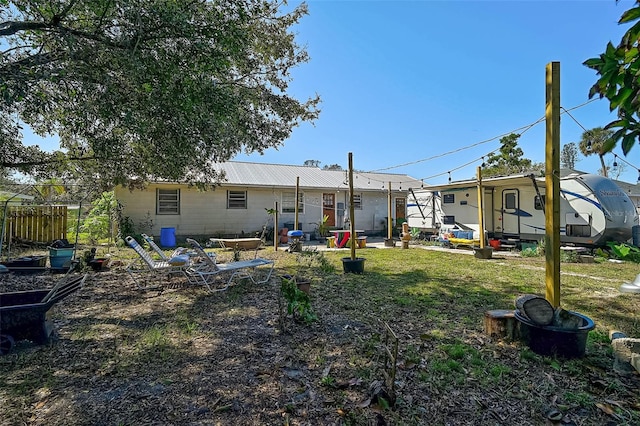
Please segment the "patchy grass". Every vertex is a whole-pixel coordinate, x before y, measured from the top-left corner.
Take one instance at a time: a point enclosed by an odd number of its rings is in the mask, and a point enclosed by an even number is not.
[[[60,339],[52,345],[36,346],[22,343],[16,351],[0,358],[0,404],[3,414],[0,424],[68,425],[137,424],[365,425],[380,422],[408,425],[483,424],[546,425],[549,409],[559,410],[566,425],[640,424],[639,376],[618,376],[614,371],[608,332],[615,329],[636,337],[640,336],[638,297],[617,292],[620,283],[636,278],[637,264],[561,264],[561,306],[590,316],[598,327],[589,334],[586,357],[575,361],[538,356],[518,342],[494,340],[483,334],[483,312],[492,309],[512,309],[518,294],[545,292],[544,259],[532,257],[479,260],[472,256],[414,248],[408,249],[364,249],[357,253],[366,258],[364,275],[341,274],[343,251],[296,255],[264,249],[260,255],[276,259],[277,274],[303,274],[312,278],[311,303],[319,320],[305,325],[281,314],[280,280],[276,277],[269,285],[254,286],[244,281],[222,293],[210,294],[179,282],[169,283],[164,292],[137,292],[120,269],[94,275],[83,290],[55,305],[51,312]],[[381,394],[376,400],[370,389],[384,378],[384,321],[399,337],[395,407]]]

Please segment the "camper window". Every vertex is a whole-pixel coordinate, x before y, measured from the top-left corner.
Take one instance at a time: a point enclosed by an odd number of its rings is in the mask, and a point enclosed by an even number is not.
[[[505,196],[505,208],[508,209],[516,209],[517,207],[516,198],[516,194],[514,193],[506,193]]]
[[[455,203],[455,194],[443,194],[443,203],[448,204]]]
[[[446,215],[444,216],[443,217],[443,224],[446,225],[455,225],[455,216],[451,215]]]
[[[588,225],[566,225],[566,235],[568,236],[581,237],[590,237],[591,235],[591,227]]]

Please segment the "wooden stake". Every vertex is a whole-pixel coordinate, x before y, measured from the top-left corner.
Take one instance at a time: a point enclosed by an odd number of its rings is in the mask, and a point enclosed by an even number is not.
[[[545,297],[554,308],[560,306],[560,179],[560,91],[560,62],[552,62],[546,65],[546,130],[545,175],[546,190],[545,209],[546,241],[545,245],[546,261],[546,292]]]
[[[392,238],[392,222],[393,224],[392,217],[392,196],[391,187],[391,183],[389,180],[388,185],[388,239],[391,240]]]
[[[355,237],[355,219],[354,215],[355,213],[354,205],[353,184],[353,156],[350,151],[348,155],[349,177],[349,203],[350,225],[350,237],[351,259],[354,260],[356,259],[356,248],[357,240]]]
[[[483,192],[482,183],[481,168],[479,165],[477,168],[477,184],[478,206],[478,219],[479,227],[480,245],[480,249],[483,249],[485,246],[484,229],[483,212],[484,207],[483,206]]]

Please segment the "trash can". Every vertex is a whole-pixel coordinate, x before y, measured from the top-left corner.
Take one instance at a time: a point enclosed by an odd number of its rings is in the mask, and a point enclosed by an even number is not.
[[[164,228],[161,228],[160,239],[160,246],[170,248],[176,247],[176,243],[175,228],[173,227],[168,227]]]
[[[640,227],[639,225],[636,225],[632,226],[632,242],[634,246],[639,247],[640,247]]]

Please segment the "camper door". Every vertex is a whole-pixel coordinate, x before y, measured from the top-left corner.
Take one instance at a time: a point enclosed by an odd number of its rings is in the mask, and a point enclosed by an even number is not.
[[[519,235],[520,231],[520,224],[519,191],[516,189],[505,189],[502,193],[502,220],[503,234],[514,235]]]

